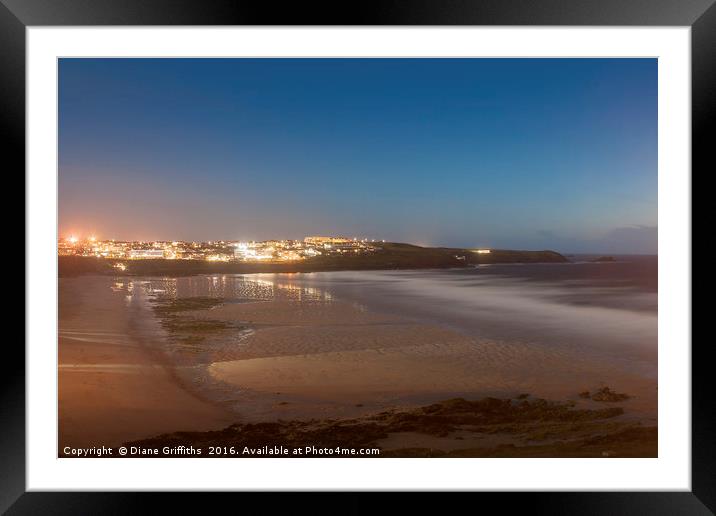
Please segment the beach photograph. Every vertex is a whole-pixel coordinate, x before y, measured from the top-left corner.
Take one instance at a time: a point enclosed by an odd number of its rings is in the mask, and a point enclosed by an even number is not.
[[[59,458],[641,458],[658,456],[658,222],[657,58],[62,58],[58,60],[57,396]]]

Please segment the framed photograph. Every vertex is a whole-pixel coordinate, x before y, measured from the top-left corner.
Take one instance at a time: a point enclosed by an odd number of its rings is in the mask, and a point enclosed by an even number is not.
[[[712,384],[704,352],[691,338],[691,169],[713,170],[707,129],[713,129],[716,50],[716,8],[711,0],[641,2],[367,2],[350,17],[327,5],[297,5],[281,11],[250,2],[54,2],[1,0],[3,116],[10,155],[26,173],[26,348],[6,350],[1,508],[9,513],[137,511],[141,491],[530,491],[505,501],[506,507],[593,513],[708,514],[715,509]]]

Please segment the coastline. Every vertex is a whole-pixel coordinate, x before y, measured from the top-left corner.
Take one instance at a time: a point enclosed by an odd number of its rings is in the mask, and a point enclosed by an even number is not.
[[[115,276],[134,276],[149,277],[153,276],[180,277],[205,274],[297,273],[312,272],[387,270],[415,270],[467,268],[482,264],[529,263],[568,263],[568,259],[554,251],[491,250],[490,254],[477,254],[468,249],[450,248],[426,248],[407,244],[383,243],[378,251],[366,255],[330,257],[317,257],[296,261],[243,262],[239,261],[214,262],[202,260],[145,259],[135,260],[125,260],[114,258],[100,258],[85,256],[58,256],[58,270],[60,278],[88,274],[99,274]],[[116,269],[115,264],[123,264],[122,270]]]
[[[83,348],[85,366],[80,367],[68,339],[68,318],[61,318],[61,399],[79,399],[93,389],[97,398],[125,408],[110,415],[89,403],[65,406],[64,414],[81,412],[86,416],[82,438],[61,411],[61,438],[80,441],[92,436],[87,421],[95,419],[95,436],[108,431],[108,420],[121,420],[125,439],[109,438],[108,444],[151,441],[156,436],[188,432],[201,442],[204,431],[216,437],[231,426],[285,422],[294,430],[310,420],[320,426],[365,424],[382,412],[408,412],[459,397],[467,400],[510,399],[528,393],[528,401],[551,400],[571,410],[593,411],[616,406],[624,410],[590,426],[594,435],[620,431],[635,425],[654,429],[656,397],[653,383],[634,376],[615,374],[610,364],[581,359],[563,350],[538,349],[525,344],[474,339],[444,327],[369,310],[360,304],[335,299],[323,290],[247,276],[245,286],[257,289],[252,298],[203,297],[185,286],[180,298],[171,278],[117,278],[118,290],[109,290],[109,278],[85,276],[68,281],[93,284],[92,289],[105,287],[107,298],[102,297],[99,306],[113,298],[114,308],[101,307],[109,313],[129,313],[126,297],[131,290],[136,305],[143,284],[155,293],[142,301],[143,310],[163,333],[161,348],[134,344],[130,352],[110,353],[95,340]],[[530,438],[536,431],[533,425],[516,433],[491,430],[489,434],[457,429],[440,438],[419,431],[403,432],[389,424],[378,444],[387,454],[411,446],[407,456],[419,456],[440,443],[447,455],[470,449],[477,456],[516,456],[510,446],[499,451],[495,447],[504,445],[531,446],[523,453],[554,453],[563,454],[587,452]],[[631,397],[617,404],[597,402],[578,396],[585,389],[595,390],[606,385]],[[590,438],[588,433],[564,433],[567,442]],[[108,323],[99,320],[104,331],[128,321]],[[130,370],[122,366],[133,356],[137,363]],[[151,340],[152,328],[143,332]]]

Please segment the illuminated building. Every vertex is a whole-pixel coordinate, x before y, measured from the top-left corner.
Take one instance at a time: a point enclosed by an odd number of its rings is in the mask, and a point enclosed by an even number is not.
[[[160,249],[133,249],[129,251],[129,259],[151,259],[164,258],[164,250]]]
[[[311,245],[322,246],[328,244],[334,245],[335,244],[345,244],[353,242],[353,240],[343,237],[317,236],[304,237],[304,243]]]

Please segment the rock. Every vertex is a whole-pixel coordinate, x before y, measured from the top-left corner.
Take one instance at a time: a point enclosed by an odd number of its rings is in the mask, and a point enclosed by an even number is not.
[[[613,391],[608,387],[604,387],[599,389],[596,393],[591,396],[592,401],[607,402],[614,402],[623,401],[629,399],[630,397],[629,395],[622,393],[617,393]]]

